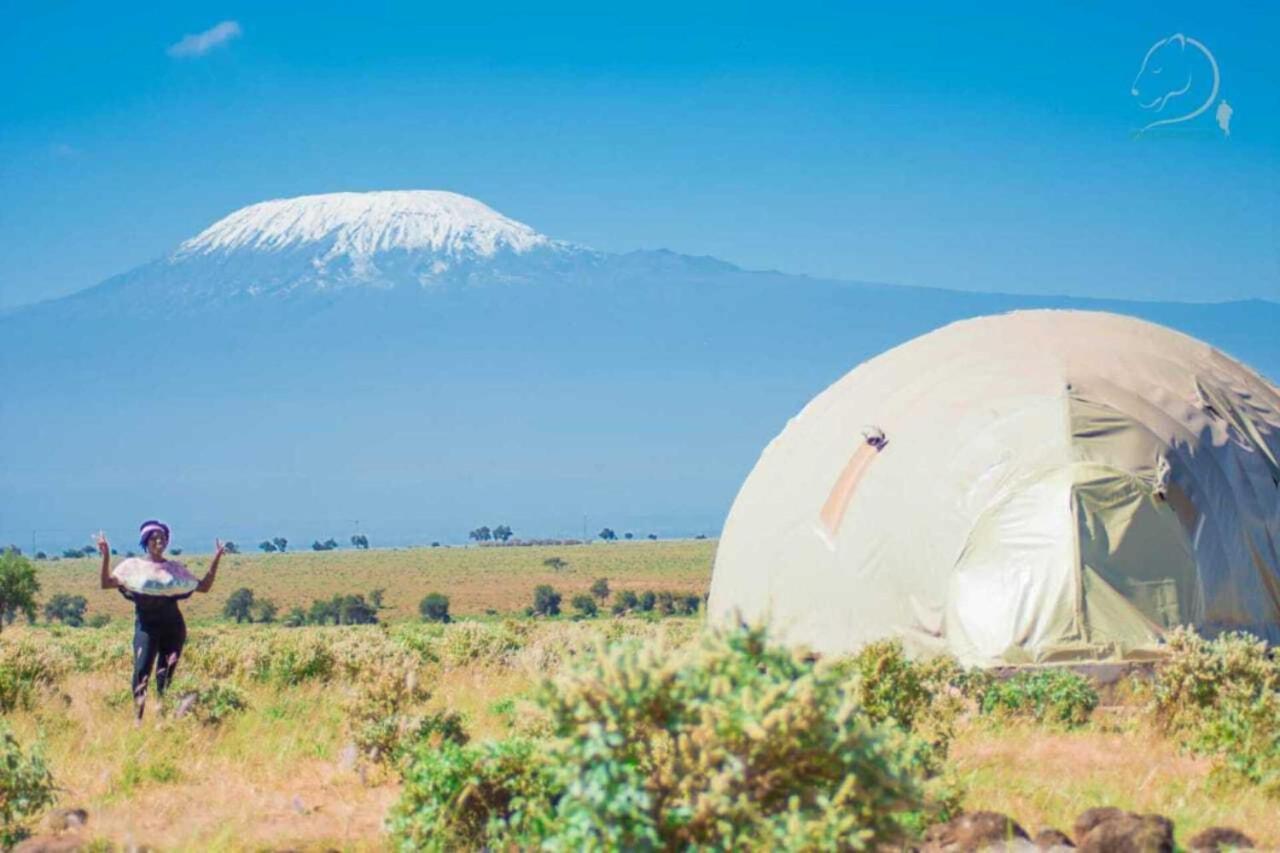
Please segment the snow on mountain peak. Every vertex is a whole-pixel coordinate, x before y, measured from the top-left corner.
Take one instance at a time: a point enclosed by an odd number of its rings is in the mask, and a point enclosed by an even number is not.
[[[452,257],[491,257],[504,249],[519,254],[536,248],[555,245],[555,241],[469,197],[451,192],[423,190],[331,193],[267,201],[239,209],[179,246],[174,258],[242,250],[273,251],[317,245],[322,252],[321,262],[341,256],[364,258],[389,250],[425,251]]]

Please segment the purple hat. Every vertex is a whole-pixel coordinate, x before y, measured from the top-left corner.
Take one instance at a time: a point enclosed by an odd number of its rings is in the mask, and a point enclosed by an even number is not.
[[[140,546],[145,549],[151,536],[156,533],[163,533],[167,541],[170,539],[170,530],[167,525],[157,520],[148,520],[143,523],[140,528]]]

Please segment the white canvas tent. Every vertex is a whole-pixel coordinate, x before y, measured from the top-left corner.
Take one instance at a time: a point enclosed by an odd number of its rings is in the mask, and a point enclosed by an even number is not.
[[[711,620],[766,620],[779,638],[829,653],[854,650],[868,641],[897,635],[916,651],[947,651],[970,665],[1134,658],[1157,654],[1162,633],[1177,624],[1193,624],[1205,631],[1242,630],[1280,641],[1280,392],[1256,373],[1194,338],[1133,318],[1094,312],[1028,311],[959,322],[899,346],[859,366],[810,402],[766,448],[735,499],[718,546],[709,602]]]

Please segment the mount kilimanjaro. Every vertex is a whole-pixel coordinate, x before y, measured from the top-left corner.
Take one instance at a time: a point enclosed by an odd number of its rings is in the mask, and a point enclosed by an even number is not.
[[[523,535],[582,535],[584,523],[665,535],[716,533],[735,491],[768,439],[814,394],[867,357],[953,320],[1021,308],[1081,308],[1131,314],[1185,331],[1227,351],[1274,380],[1280,375],[1280,304],[1264,301],[1206,304],[1150,303],[964,292],[829,280],[746,270],[716,259],[656,251],[609,254],[548,237],[463,195],[431,191],[328,194],[265,202],[238,210],[178,246],[171,254],[70,296],[0,314],[4,416],[0,420],[0,539],[60,545],[91,530],[160,514],[190,532],[192,545],[217,533],[246,541],[290,531],[293,539],[337,535],[358,519],[375,544],[457,539],[479,523],[508,523]]]

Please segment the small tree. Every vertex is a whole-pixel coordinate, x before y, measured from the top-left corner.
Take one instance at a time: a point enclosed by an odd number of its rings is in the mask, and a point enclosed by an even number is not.
[[[534,591],[533,614],[547,616],[557,616],[560,612],[561,594],[557,592],[549,585],[544,584],[536,587]]]
[[[252,610],[254,603],[254,593],[249,588],[241,588],[236,590],[229,596],[224,605],[223,616],[229,619],[234,619],[238,624],[247,621],[252,622]]]
[[[497,525],[492,531],[492,538],[497,541],[506,542],[512,538],[513,532],[509,526],[505,525]]]
[[[36,614],[36,606],[35,597],[41,587],[36,577],[35,567],[27,559],[15,551],[6,549],[0,556],[0,631],[5,623],[11,623],[18,612],[24,613],[29,621],[35,622]]]
[[[278,550],[275,544],[269,540],[263,540],[258,546],[261,550],[268,553],[275,552]]]
[[[669,591],[663,591],[658,593],[657,598],[656,608],[658,612],[665,616],[673,615],[676,611],[676,599],[675,594]]]
[[[653,610],[656,604],[657,598],[656,594],[652,590],[648,590],[641,593],[639,597],[639,607],[642,612],[649,612]]]
[[[178,556],[183,553],[183,548],[170,548],[169,550],[171,555]]]
[[[224,543],[224,552],[230,554],[238,554],[239,551],[238,547],[234,541],[228,541]]]
[[[424,621],[433,622],[449,623],[451,619],[449,612],[449,598],[441,593],[430,593],[421,600],[419,610]]]
[[[569,565],[569,562],[558,556],[554,556],[548,558],[543,561],[543,565],[555,571],[561,571],[567,569]]]
[[[647,539],[656,541],[658,537],[657,536],[656,534],[651,533],[647,535]]]
[[[64,549],[62,553],[62,557],[68,559],[77,559],[84,556],[81,550],[77,548],[78,549]]]
[[[628,532],[624,533],[624,539],[627,540],[631,540],[634,538],[634,534],[631,532]]]
[[[698,612],[702,601],[702,597],[695,593],[688,593],[677,600],[677,611],[686,615],[693,615]]]
[[[288,540],[284,537],[275,537],[271,540],[277,551],[284,552],[287,550]]]
[[[572,605],[576,612],[576,617],[582,619],[595,618],[598,614],[598,605],[596,599],[590,594],[584,593],[575,596],[572,600]]]
[[[597,598],[602,603],[609,597],[610,591],[608,580],[605,578],[597,578],[590,587],[591,594]]]
[[[469,532],[469,537],[475,541],[480,542],[486,542],[492,540],[492,531],[486,526],[482,526]]]
[[[84,596],[57,593],[45,603],[43,610],[46,621],[51,622],[56,620],[72,627],[81,627],[84,623],[84,615],[87,608],[87,601]]]
[[[351,536],[350,540],[353,547],[360,549],[367,550],[369,546],[368,538],[361,534],[356,534]]]
[[[262,623],[271,623],[275,621],[278,610],[277,605],[268,599],[255,599],[251,608],[252,616],[252,621]]]
[[[47,554],[43,551],[37,551],[34,556],[34,560],[43,560],[47,559]]]
[[[298,606],[294,606],[285,617],[282,624],[288,627],[300,627],[307,624],[308,618],[306,611]]]
[[[616,533],[610,528],[607,527],[602,529],[598,535],[599,538],[605,541],[613,541],[617,539]]]
[[[335,596],[334,602],[337,613],[337,623],[344,625],[367,624],[374,624],[378,622],[377,610],[361,595],[346,595],[342,596]]]
[[[86,545],[79,550],[82,556],[93,556],[97,554],[99,549],[94,545]]]

